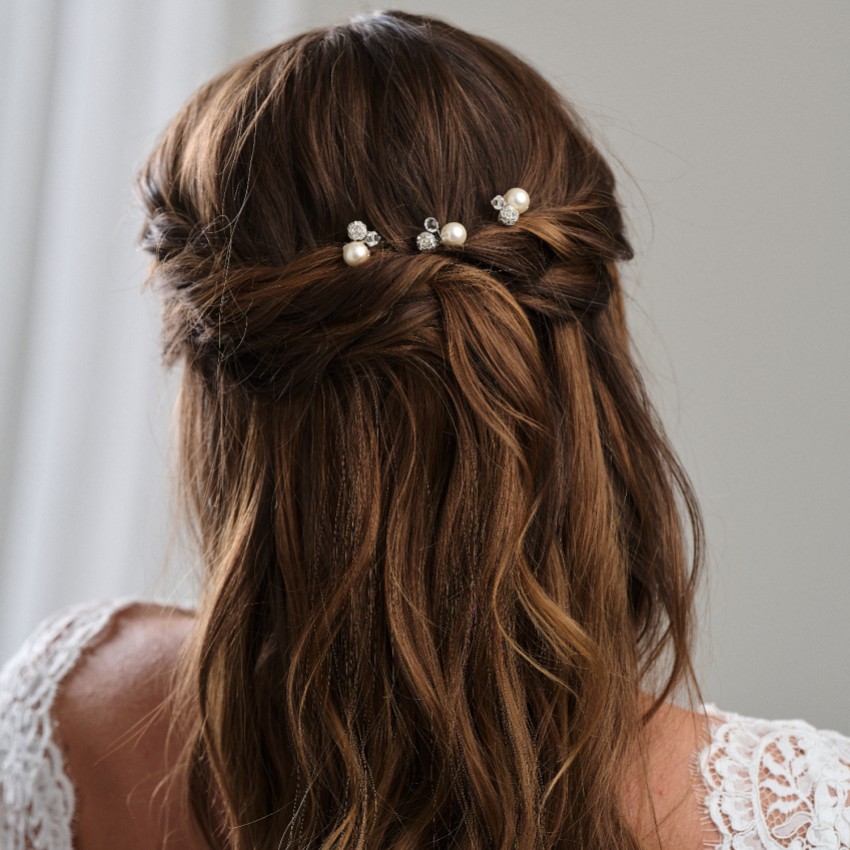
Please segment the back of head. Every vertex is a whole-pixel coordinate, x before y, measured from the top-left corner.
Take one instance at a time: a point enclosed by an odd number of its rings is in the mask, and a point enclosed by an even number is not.
[[[631,257],[610,170],[568,105],[538,74],[506,49],[437,20],[392,11],[303,35],[240,62],[200,90],[176,117],[139,177],[147,218],[141,241],[155,256],[152,278],[163,295],[167,355],[186,362],[181,395],[182,479],[201,541],[206,571],[195,649],[184,671],[190,718],[185,777],[195,816],[210,844],[236,848],[639,847],[622,811],[621,764],[640,747],[640,687],[652,672],[659,702],[689,673],[694,570],[689,566],[681,510],[692,520],[695,567],[699,560],[700,520],[687,480],[663,437],[630,356],[617,263]],[[366,263],[351,267],[341,259],[347,224],[359,218],[384,237]],[[466,244],[419,252],[415,238],[427,216],[466,225]],[[489,200],[513,185],[527,189],[532,203],[512,227],[499,223]]]

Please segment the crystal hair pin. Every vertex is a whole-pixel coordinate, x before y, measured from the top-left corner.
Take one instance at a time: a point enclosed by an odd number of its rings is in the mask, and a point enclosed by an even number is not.
[[[503,225],[510,226],[516,224],[521,214],[529,208],[530,202],[530,196],[524,189],[517,187],[509,189],[504,195],[497,195],[491,200],[491,204],[499,213],[498,219]]]
[[[343,246],[342,252],[344,261],[350,266],[360,265],[368,260],[371,254],[370,248],[375,247],[381,241],[381,237],[375,230],[369,230],[364,222],[358,220],[348,224],[347,231],[350,241]]]
[[[432,251],[442,244],[451,247],[462,247],[467,237],[467,232],[464,226],[458,222],[449,222],[441,228],[434,217],[428,217],[424,223],[425,230],[418,235],[416,241],[419,251]]]

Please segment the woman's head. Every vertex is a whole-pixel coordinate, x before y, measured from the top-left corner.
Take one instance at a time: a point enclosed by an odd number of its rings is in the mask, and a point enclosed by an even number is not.
[[[504,48],[435,20],[393,11],[301,36],[244,60],[202,88],[176,117],[142,171],[139,184],[147,216],[141,242],[155,257],[152,277],[163,296],[167,357],[185,361],[181,409],[183,481],[202,544],[206,573],[196,649],[184,672],[196,698],[186,764],[193,809],[208,837],[235,847],[472,847],[637,846],[619,808],[618,765],[639,743],[638,687],[662,657],[661,697],[689,673],[694,571],[689,568],[681,510],[690,515],[698,564],[700,520],[686,479],[664,438],[630,357],[617,264],[631,257],[610,169],[567,104],[538,74]],[[415,240],[427,216],[463,222],[469,234],[464,247],[419,252]],[[367,263],[351,268],[341,258],[348,222],[363,219],[384,238]],[[532,205],[514,226],[500,225],[489,199],[513,185],[527,189]]]

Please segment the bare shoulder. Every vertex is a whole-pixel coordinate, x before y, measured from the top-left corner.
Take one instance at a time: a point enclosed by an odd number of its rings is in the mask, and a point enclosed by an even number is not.
[[[647,724],[645,732],[646,754],[645,773],[653,809],[644,809],[634,815],[639,830],[651,845],[657,824],[663,847],[674,847],[680,850],[703,850],[716,845],[719,838],[707,815],[704,802],[705,791],[698,774],[698,756],[710,740],[710,727],[705,713],[665,702]],[[637,789],[639,783],[643,784],[642,768],[639,764],[634,771],[633,788]]]
[[[83,850],[94,848],[164,846],[160,831],[168,818],[163,818],[162,799],[155,791],[172,766],[174,753],[168,751],[168,731],[173,719],[170,699],[174,669],[193,626],[194,616],[184,610],[139,602],[119,611],[65,680],[54,704],[54,714],[65,753],[67,771],[76,791],[75,845]]]
[[[63,687],[64,708],[70,710],[80,701],[96,695],[100,702],[105,697],[112,697],[119,701],[131,695],[142,697],[151,693],[151,687],[173,672],[175,662],[192,628],[195,615],[183,609],[151,603],[137,602],[119,610],[92,646],[88,648]]]

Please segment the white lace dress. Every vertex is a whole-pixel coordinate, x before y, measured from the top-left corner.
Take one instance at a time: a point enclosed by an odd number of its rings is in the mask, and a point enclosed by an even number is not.
[[[832,731],[819,731],[803,721],[766,721],[721,711],[709,704],[711,740],[699,754],[699,769],[705,784],[705,811],[721,837],[720,843],[707,845],[707,850],[850,850],[850,739]],[[115,614],[132,602],[125,600],[74,607],[47,619],[0,672],[0,850],[71,850],[75,794],[66,772],[51,713],[58,687],[79,660],[83,651],[97,641]]]

